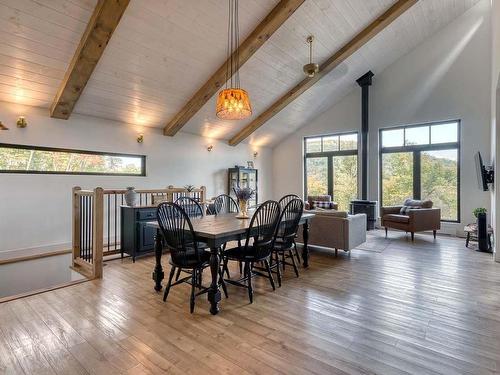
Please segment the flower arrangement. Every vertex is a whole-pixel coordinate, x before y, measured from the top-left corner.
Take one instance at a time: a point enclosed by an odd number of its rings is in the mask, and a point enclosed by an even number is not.
[[[238,186],[234,188],[233,189],[233,190],[238,200],[239,207],[240,211],[236,217],[239,218],[244,219],[249,218],[248,213],[248,201],[254,196],[255,192],[256,191],[252,189],[247,187],[245,188],[241,188]]]
[[[473,210],[473,214],[477,219],[479,214],[484,214],[482,213],[486,214],[487,213],[487,209],[483,207],[478,207]]]
[[[195,187],[194,185],[185,185],[184,188],[187,192],[191,192],[194,191]]]
[[[252,189],[247,187],[245,188],[240,188],[239,186],[234,188],[233,189],[233,190],[238,200],[247,201],[251,199],[255,194],[255,190]]]

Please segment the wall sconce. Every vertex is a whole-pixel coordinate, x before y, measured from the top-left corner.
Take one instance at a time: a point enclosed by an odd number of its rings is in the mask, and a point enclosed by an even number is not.
[[[5,130],[9,130],[8,126],[7,128],[0,120],[0,131]]]
[[[210,152],[213,150],[213,145],[209,145],[207,148],[207,151]]]
[[[137,140],[137,142],[142,144],[144,141],[144,136],[143,134],[139,134],[136,140]]]
[[[16,124],[18,128],[26,128],[28,124],[27,123],[24,116],[19,116],[19,118],[17,120]]]
[[[258,153],[256,150],[253,154],[254,159],[256,159],[258,155]]]

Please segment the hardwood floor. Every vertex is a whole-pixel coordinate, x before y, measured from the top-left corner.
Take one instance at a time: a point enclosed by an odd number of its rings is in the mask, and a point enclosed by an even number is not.
[[[271,374],[490,374],[497,373],[500,363],[500,264],[494,263],[490,254],[478,253],[464,247],[464,240],[442,237],[433,242],[432,236],[417,234],[413,245],[401,232],[390,232],[391,241],[385,241],[378,232],[368,241],[374,251],[354,250],[350,256],[342,251],[336,259],[331,252],[312,251],[309,270],[301,269],[300,278],[295,279],[292,269],[287,269],[282,287],[273,292],[267,280],[255,279],[255,302],[249,306],[245,290],[229,286],[229,299],[223,299],[221,314],[210,316],[206,297],[197,298],[195,313],[189,315],[189,285],[173,287],[166,304],[162,302],[161,295],[154,292],[151,277],[153,258],[141,258],[134,264],[129,260],[108,262],[104,270],[104,280],[85,283],[6,303],[0,305],[0,374],[155,374],[248,373]],[[205,271],[205,283],[210,278]]]

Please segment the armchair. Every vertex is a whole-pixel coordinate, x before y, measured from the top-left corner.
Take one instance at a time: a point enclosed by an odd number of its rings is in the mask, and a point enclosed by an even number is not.
[[[402,206],[390,206],[381,208],[381,225],[385,227],[386,237],[389,228],[399,229],[411,233],[411,237],[413,242],[415,232],[418,232],[432,230],[433,232],[434,238],[436,238],[436,232],[440,229],[441,219],[441,209],[432,207],[432,201],[426,201],[406,200]],[[402,211],[402,207],[406,207],[406,209]]]

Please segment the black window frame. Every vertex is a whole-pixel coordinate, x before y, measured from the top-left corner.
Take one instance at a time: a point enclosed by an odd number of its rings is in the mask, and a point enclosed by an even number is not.
[[[127,173],[117,173],[95,172],[82,172],[60,171],[47,171],[25,170],[10,170],[0,169],[0,173],[5,174],[37,174],[60,175],[85,175],[110,176],[146,177],[146,155],[133,154],[109,152],[85,150],[39,146],[16,144],[0,143],[0,148],[8,148],[21,149],[33,151],[41,151],[84,154],[91,155],[101,155],[119,157],[133,157],[141,159],[141,174]]]
[[[303,142],[303,166],[304,188],[304,199],[307,199],[308,194],[307,187],[307,158],[327,157],[327,185],[328,183],[327,194],[330,195],[334,200],[333,191],[334,187],[333,174],[333,157],[338,156],[351,156],[355,155],[357,158],[357,175],[359,172],[359,159],[360,139],[358,131],[346,131],[348,132],[343,132],[328,134],[309,136],[304,137]],[[353,134],[354,133],[357,137],[357,144],[356,149],[350,150],[340,150],[340,136]],[[335,151],[323,151],[323,138],[334,137],[339,137],[339,150]],[[321,138],[321,151],[308,153],[307,150],[307,139]],[[359,196],[359,181],[356,185],[356,196]]]
[[[413,156],[413,199],[421,199],[421,164],[421,153],[425,151],[457,150],[457,220],[442,219],[441,222],[457,223],[461,223],[461,130],[461,119],[437,121],[431,122],[382,128],[379,129],[379,195],[380,207],[383,207],[383,162],[382,158],[383,154],[403,152],[411,152]],[[457,123],[457,142],[452,142],[432,144],[432,140],[431,136],[432,130],[432,126],[439,125],[452,124]],[[406,141],[406,134],[405,129],[410,128],[422,127],[423,126],[429,126],[429,144],[421,145],[405,145]],[[383,147],[383,132],[389,130],[396,130],[403,129],[403,146]]]

